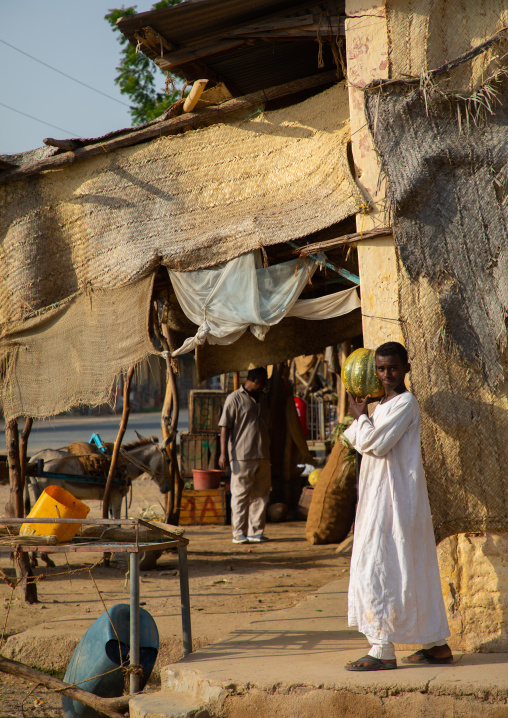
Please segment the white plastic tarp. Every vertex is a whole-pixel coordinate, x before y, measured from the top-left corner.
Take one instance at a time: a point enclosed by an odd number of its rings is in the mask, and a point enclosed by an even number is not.
[[[305,261],[298,259],[268,267],[258,267],[258,252],[252,252],[243,255],[223,265],[210,269],[185,272],[169,271],[171,279],[179,304],[186,316],[199,327],[195,336],[187,339],[173,355],[184,354],[205,343],[226,345],[234,342],[249,328],[256,338],[263,340],[270,327],[278,323],[286,316],[295,316],[310,319],[321,319],[335,317],[361,306],[355,288],[317,299],[296,301],[318,265],[311,257]]]

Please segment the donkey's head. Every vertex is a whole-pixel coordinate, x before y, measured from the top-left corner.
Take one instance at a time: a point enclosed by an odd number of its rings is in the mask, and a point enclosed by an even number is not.
[[[124,447],[125,452],[130,461],[139,471],[137,478],[142,475],[146,475],[155,481],[158,486],[161,493],[167,493],[171,487],[171,463],[166,448],[172,437],[166,438],[163,442],[159,442],[158,438],[154,436],[148,438],[141,436],[136,430],[135,432],[139,441],[129,444]]]

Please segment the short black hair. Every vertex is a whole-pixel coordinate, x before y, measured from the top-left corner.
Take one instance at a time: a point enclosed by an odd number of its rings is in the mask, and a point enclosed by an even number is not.
[[[266,368],[260,367],[249,370],[247,376],[247,380],[251,381],[255,381],[259,379],[262,380],[267,380],[268,377]]]
[[[375,354],[377,356],[382,356],[384,357],[394,355],[398,355],[401,359],[404,364],[408,364],[408,354],[406,348],[401,344],[397,342],[386,342],[381,345],[376,349]]]

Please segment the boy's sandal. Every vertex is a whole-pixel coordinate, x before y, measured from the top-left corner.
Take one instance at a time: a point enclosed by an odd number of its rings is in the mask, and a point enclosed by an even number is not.
[[[453,656],[443,657],[440,658],[434,657],[430,651],[425,649],[421,649],[407,657],[401,659],[403,663],[416,665],[421,664],[449,664],[453,663]]]
[[[346,670],[353,671],[372,671],[393,669],[397,668],[397,664],[396,660],[390,661],[383,661],[367,654],[366,656],[351,662],[345,665]],[[363,664],[369,664],[367,665],[361,665]]]

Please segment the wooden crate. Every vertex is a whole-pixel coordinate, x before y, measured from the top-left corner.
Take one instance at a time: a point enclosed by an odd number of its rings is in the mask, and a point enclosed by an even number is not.
[[[298,504],[297,511],[297,516],[301,519],[306,520],[308,515],[309,508],[312,500],[313,492],[313,487],[307,486],[303,488]]]
[[[190,392],[189,411],[189,433],[200,433],[217,432],[219,429],[219,422],[225,400],[227,396],[227,392],[211,390],[194,390]]]
[[[192,478],[192,469],[214,469],[218,468],[218,460],[220,452],[220,441],[217,433],[201,433],[197,434],[188,432],[182,432],[180,436],[180,461],[181,475],[186,478]]]
[[[228,497],[225,488],[222,487],[218,489],[197,491],[193,490],[184,490],[182,496],[181,510],[180,512],[179,525],[213,524],[224,525],[227,523],[227,508],[226,504]]]

